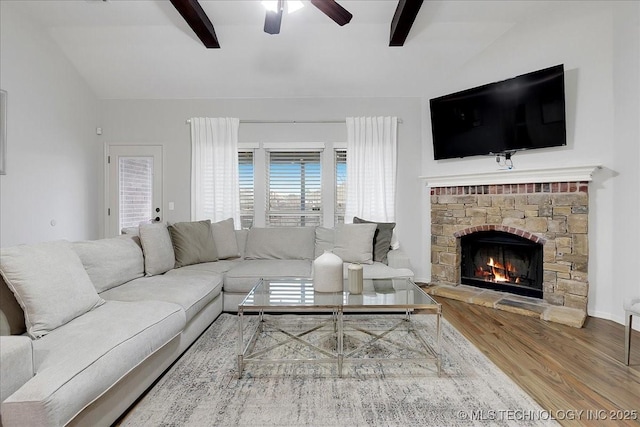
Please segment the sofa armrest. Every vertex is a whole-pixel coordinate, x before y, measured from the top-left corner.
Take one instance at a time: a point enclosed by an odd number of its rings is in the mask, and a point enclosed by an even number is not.
[[[32,340],[26,336],[0,336],[0,402],[3,401],[17,390],[34,376]]]
[[[388,262],[388,266],[394,268],[398,268],[396,269],[402,268],[411,269],[410,259],[407,254],[400,249],[396,249],[394,250],[390,250],[387,255]]]

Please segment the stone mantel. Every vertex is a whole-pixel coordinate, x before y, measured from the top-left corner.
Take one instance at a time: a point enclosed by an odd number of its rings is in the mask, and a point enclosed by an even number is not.
[[[558,168],[526,169],[509,169],[495,171],[463,174],[435,176],[422,176],[418,178],[425,180],[428,187],[447,187],[477,185],[516,184],[565,182],[578,181],[591,181],[594,172],[603,167],[600,165],[588,165],[586,166],[570,166]]]

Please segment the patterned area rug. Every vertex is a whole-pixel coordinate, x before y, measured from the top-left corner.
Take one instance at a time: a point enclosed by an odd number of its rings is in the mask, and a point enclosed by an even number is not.
[[[381,426],[557,425],[549,420],[542,408],[446,321],[442,320],[442,372],[439,378],[434,361],[422,362],[345,364],[343,378],[338,377],[336,366],[312,363],[297,365],[286,363],[263,365],[248,365],[241,380],[236,376],[237,317],[223,313],[200,338],[130,412],[120,421],[122,426]],[[435,328],[435,316],[414,316],[426,329]],[[256,318],[246,316],[248,329],[255,327]],[[298,351],[281,345],[281,352]],[[378,351],[391,351],[382,343]]]

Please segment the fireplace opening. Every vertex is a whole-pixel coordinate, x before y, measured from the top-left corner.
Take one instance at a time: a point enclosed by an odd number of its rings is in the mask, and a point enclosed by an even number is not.
[[[543,268],[543,245],[513,234],[500,231],[481,231],[461,237],[461,283],[473,286],[539,298],[543,296],[542,288]]]

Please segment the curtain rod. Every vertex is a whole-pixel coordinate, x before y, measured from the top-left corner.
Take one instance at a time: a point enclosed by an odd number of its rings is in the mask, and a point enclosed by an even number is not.
[[[344,120],[240,120],[240,124],[343,124],[347,121],[343,119]],[[192,120],[187,119],[185,124],[190,124]],[[398,119],[398,123],[403,123],[402,119]]]

